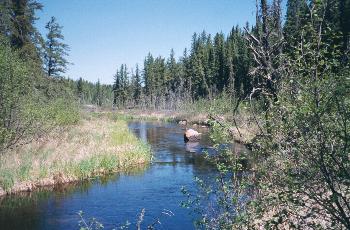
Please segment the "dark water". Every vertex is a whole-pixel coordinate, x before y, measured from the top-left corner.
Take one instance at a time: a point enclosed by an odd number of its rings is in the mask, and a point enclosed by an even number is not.
[[[203,150],[210,146],[207,135],[203,135],[201,142],[196,144],[185,144],[183,140],[183,129],[176,124],[148,122],[131,122],[128,127],[138,136],[151,145],[155,156],[154,162],[148,167],[135,170],[131,172],[111,176],[73,185],[47,190],[39,191],[28,194],[19,195],[3,198],[0,202],[0,229],[79,229],[78,225],[79,219],[77,212],[83,210],[85,218],[94,217],[105,226],[105,229],[111,229],[119,226],[127,221],[131,222],[130,229],[135,229],[135,223],[142,209],[145,208],[144,227],[160,217],[161,225],[157,225],[157,229],[194,229],[193,221],[194,217],[191,210],[180,207],[180,203],[186,199],[180,190],[183,185],[195,194],[197,187],[193,179],[196,176],[200,178],[210,178],[215,171],[203,157]],[[162,214],[163,210],[171,210],[175,215],[171,217]],[[204,132],[206,130],[198,130]]]

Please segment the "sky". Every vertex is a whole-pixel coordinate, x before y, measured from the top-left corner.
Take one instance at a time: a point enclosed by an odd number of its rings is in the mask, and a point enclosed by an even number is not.
[[[102,83],[109,84],[113,82],[113,76],[120,65],[126,63],[130,70],[137,62],[141,67],[145,56],[150,52],[155,56],[168,57],[171,49],[173,48],[177,57],[181,56],[185,47],[189,48],[193,32],[200,32],[204,30],[209,33],[214,34],[221,31],[227,35],[234,25],[244,26],[246,22],[253,24],[255,20],[255,0],[39,0],[44,6],[43,10],[37,13],[39,20],[35,23],[41,34],[46,34],[45,25],[53,15],[63,28],[63,34],[65,38],[65,43],[70,46],[68,61],[73,63],[67,71],[66,76],[73,79],[83,78],[95,83],[99,79]]]

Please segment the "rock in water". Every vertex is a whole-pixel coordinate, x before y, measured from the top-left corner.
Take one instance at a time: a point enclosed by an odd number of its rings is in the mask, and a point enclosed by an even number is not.
[[[6,191],[4,190],[0,187],[0,197],[6,195]]]
[[[187,125],[187,121],[186,120],[182,120],[178,122],[180,123],[178,124],[185,126]]]
[[[199,141],[201,137],[201,133],[198,132],[192,129],[189,129],[185,132],[184,137],[185,142],[191,141],[189,142],[195,142]]]

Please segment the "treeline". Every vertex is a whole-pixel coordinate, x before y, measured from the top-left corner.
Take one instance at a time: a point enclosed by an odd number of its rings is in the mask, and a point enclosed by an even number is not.
[[[193,102],[198,99],[203,98],[213,98],[225,91],[229,92],[239,97],[244,97],[251,91],[252,85],[252,81],[248,74],[250,68],[252,63],[252,58],[250,54],[245,32],[237,26],[233,28],[227,37],[222,33],[218,33],[214,36],[207,34],[204,30],[201,34],[194,33],[190,50],[185,49],[182,57],[177,60],[172,49],[168,58],[156,57],[149,53],[145,58],[142,71],[137,65],[134,71],[128,69],[126,65],[122,64],[115,75],[113,87],[114,97],[113,104],[118,107],[142,107],[160,109],[174,109],[183,102]]]
[[[260,83],[255,72],[249,72],[256,64],[256,54],[251,52],[250,43],[248,33],[258,37],[259,30],[265,31],[268,27],[262,27],[264,18],[257,18],[257,24],[250,28],[248,24],[242,29],[237,26],[226,36],[222,33],[218,33],[213,36],[204,31],[200,34],[194,33],[190,50],[185,49],[183,55],[177,61],[173,49],[168,58],[158,57],[148,54],[145,58],[142,71],[137,65],[135,71],[131,71],[124,64],[120,67],[115,75],[113,89],[114,95],[113,106],[122,107],[175,108],[183,101],[192,102],[200,98],[214,98],[225,90],[238,98],[243,99],[250,95],[254,86],[258,87]],[[268,36],[274,39],[284,38],[284,45],[277,50],[270,50],[272,55],[278,56],[282,51],[286,53],[294,49],[301,36],[301,32],[309,15],[309,6],[307,1],[290,0],[287,4],[287,13],[285,23],[282,27],[281,9],[280,2],[275,1],[266,9],[274,20],[269,22],[273,29]],[[344,51],[348,49],[349,14],[347,1],[331,1],[327,7],[324,22],[331,31],[337,31],[342,34],[336,39],[331,39],[328,44],[340,47]],[[262,46],[267,46],[269,42],[265,39]],[[262,65],[266,65],[266,60],[260,60]],[[282,60],[276,60],[275,65]],[[276,83],[270,82],[272,87]]]
[[[85,80],[82,78],[77,79],[79,80],[65,79],[66,84],[74,94],[78,103],[82,105],[94,105],[106,108],[111,108],[113,104],[113,86],[109,84],[101,84],[99,80],[95,83]]]
[[[40,34],[35,26],[36,16],[36,11],[42,10],[43,6],[35,0],[2,0],[0,3],[0,151],[23,144],[43,135],[55,128],[64,126],[75,122],[80,118],[75,104],[76,100],[73,92],[65,80],[62,76],[65,72],[69,63],[66,59],[68,54],[69,48],[63,41],[62,28],[53,16],[46,26],[46,33],[44,36]]]

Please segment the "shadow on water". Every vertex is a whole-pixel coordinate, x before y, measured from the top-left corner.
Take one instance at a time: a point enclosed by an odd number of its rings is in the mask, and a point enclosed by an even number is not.
[[[126,173],[112,175],[88,181],[51,188],[47,188],[31,193],[21,194],[0,199],[0,229],[77,229],[79,220],[77,212],[81,210],[85,213],[84,217],[94,217],[104,224],[105,229],[111,229],[128,220],[133,223],[137,220],[137,216],[144,207],[146,211],[144,224],[146,225],[154,221],[164,209],[170,210],[176,215],[162,220],[161,229],[193,229],[193,217],[189,210],[180,207],[180,203],[185,199],[180,188],[184,186],[196,194],[197,186],[193,179],[194,177],[205,178],[213,177],[214,169],[203,156],[211,150],[211,145],[205,129],[199,131],[205,133],[199,143],[184,143],[183,138],[184,129],[176,124],[157,122],[129,122],[129,128],[140,138],[151,145],[155,157],[154,161],[149,167],[131,171]]]

